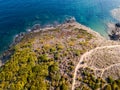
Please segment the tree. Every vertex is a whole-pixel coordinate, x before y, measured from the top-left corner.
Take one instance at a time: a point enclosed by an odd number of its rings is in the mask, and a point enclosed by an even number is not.
[[[113,82],[112,85],[112,90],[119,90],[116,88],[119,88],[117,84],[115,83],[117,82]]]
[[[39,63],[42,62],[47,62],[49,59],[47,54],[42,54],[44,55],[40,55],[39,59]]]
[[[68,85],[64,83],[63,83],[60,88],[60,90],[69,90]]]
[[[104,89],[105,90],[112,90],[111,85],[109,85],[109,84],[105,86]]]
[[[110,75],[107,80],[109,84],[110,83],[113,83],[114,80],[113,79]]]

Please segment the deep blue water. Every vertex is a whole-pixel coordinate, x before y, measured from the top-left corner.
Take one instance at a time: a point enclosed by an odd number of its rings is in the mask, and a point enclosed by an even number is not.
[[[21,32],[26,31],[26,29],[37,23],[39,23],[42,25],[44,25],[57,22],[63,22],[65,18],[69,17],[70,16],[74,16],[78,22],[90,27],[103,35],[105,34],[105,26],[107,22],[114,21],[109,11],[119,6],[120,4],[120,0],[0,0],[0,51],[6,50],[8,46],[12,41],[13,37],[17,34]]]

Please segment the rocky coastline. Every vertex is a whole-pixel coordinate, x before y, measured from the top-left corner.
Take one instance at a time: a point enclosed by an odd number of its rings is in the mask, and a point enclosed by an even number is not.
[[[40,32],[41,31],[47,31],[53,29],[54,29],[61,26],[62,25],[64,25],[70,23],[76,22],[76,19],[73,17],[66,19],[62,24],[50,25],[48,25],[42,28],[40,25],[41,24],[36,24],[32,26],[32,28],[27,30],[26,32],[22,32],[16,35],[15,36],[12,43],[9,45],[8,49],[3,52],[4,53],[0,55],[0,66],[4,65],[4,64],[6,61],[6,59],[7,61],[9,57],[10,59],[10,57],[14,52],[14,50],[12,50],[12,46],[13,47],[20,42],[21,42],[21,41],[27,34]]]
[[[17,44],[18,43],[24,38],[24,36],[30,33],[33,33],[43,31],[47,31],[53,29],[54,29],[61,26],[61,25],[71,23],[76,22],[76,19],[73,17],[66,19],[62,24],[50,25],[46,25],[46,26],[42,28],[40,25],[41,24],[36,24],[32,26],[32,28],[27,30],[26,32],[22,32],[16,35],[14,39],[12,45],[11,43],[10,47]]]
[[[97,37],[95,38],[101,38],[101,41],[103,39],[104,41],[105,38],[101,36],[98,32],[96,32],[93,30],[83,25],[82,25],[76,21],[74,17],[67,19],[61,24],[55,25],[47,25],[47,26],[42,28],[40,25],[41,24],[36,24],[30,29],[29,29],[25,32],[21,32],[21,33],[16,35],[13,40],[13,42],[8,48],[8,50],[4,51],[2,55],[0,57],[0,62],[1,60],[0,64],[1,62],[0,66],[1,66],[5,63],[8,58],[10,58],[10,57],[14,52],[15,51],[11,48],[13,47],[20,42],[21,42],[22,39],[27,35],[31,33],[35,33],[45,31],[47,31],[58,28],[59,27],[67,25],[71,23],[74,23],[77,27],[81,27],[81,29],[83,29],[88,30],[86,31],[94,35],[95,36]],[[109,28],[113,29],[114,27],[113,28],[114,25],[113,24],[109,24],[108,27]],[[109,33],[108,34],[111,40],[114,40],[116,39],[113,39],[112,35]],[[110,32],[110,29],[109,30]]]

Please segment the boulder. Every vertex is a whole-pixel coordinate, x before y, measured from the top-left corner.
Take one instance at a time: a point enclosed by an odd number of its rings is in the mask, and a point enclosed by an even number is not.
[[[120,28],[120,23],[116,23],[115,26]]]

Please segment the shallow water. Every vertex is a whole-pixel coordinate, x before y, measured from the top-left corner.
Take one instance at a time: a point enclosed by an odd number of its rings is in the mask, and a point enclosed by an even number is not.
[[[111,15],[110,11],[115,8],[116,8],[120,5],[120,1],[118,0],[0,0],[0,51],[6,50],[8,46],[12,41],[13,37],[17,34],[21,32],[26,31],[26,29],[37,23],[39,23],[42,25],[44,25],[58,22],[59,23],[63,22],[65,19],[66,18],[70,16],[74,16],[78,22],[79,22],[93,29],[103,35],[105,35],[106,23],[113,21],[117,22]]]

